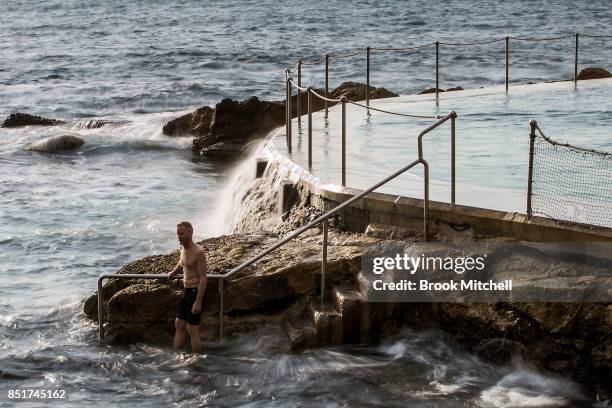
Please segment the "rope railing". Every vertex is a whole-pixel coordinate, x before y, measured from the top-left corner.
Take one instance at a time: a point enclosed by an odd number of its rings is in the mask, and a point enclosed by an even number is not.
[[[459,43],[443,42],[439,42],[440,45],[451,46],[469,46],[484,45],[502,41],[505,41],[505,36],[504,38],[496,39],[485,41],[474,42],[466,43]]]
[[[597,35],[583,34],[579,34],[582,36],[592,38],[612,38],[612,35]]]
[[[521,41],[529,41],[533,42],[550,41],[557,40],[566,38],[570,38],[574,36],[575,36],[575,32],[574,34],[569,34],[553,37],[538,38],[520,37],[510,37],[514,40]]]
[[[301,70],[302,66],[315,65],[325,61],[325,97],[329,96],[329,59],[342,59],[356,56],[365,52],[366,56],[366,104],[369,108],[370,78],[370,61],[372,52],[393,52],[404,53],[415,52],[433,46],[435,47],[435,90],[436,98],[439,98],[440,86],[439,69],[440,47],[468,47],[485,45],[500,42],[504,42],[505,78],[505,87],[507,92],[509,89],[510,41],[533,42],[540,42],[553,41],[575,37],[574,56],[574,82],[577,83],[578,78],[578,61],[579,35],[590,38],[602,38],[600,39],[612,38],[612,35],[585,34],[573,33],[549,37],[515,37],[508,35],[498,38],[493,38],[481,41],[463,42],[458,42],[438,41],[407,47],[367,47],[352,51],[333,53],[327,53],[317,59],[308,61],[302,60],[298,60],[297,66],[289,72],[293,73],[297,70],[298,78],[297,84],[301,86]],[[298,122],[301,122],[301,109],[298,109]],[[326,103],[325,111],[326,117],[328,111],[327,100]],[[301,103],[298,99],[298,108],[301,108]],[[298,88],[298,93],[303,92]]]
[[[366,51],[367,49],[367,47],[363,48],[358,50],[358,51],[350,53],[344,54],[328,54],[329,57],[338,59],[351,57],[362,53]]]
[[[365,105],[349,100],[346,101],[349,103],[366,109],[388,114],[400,116],[413,118],[428,119],[435,119],[439,117],[437,116],[431,116],[421,115],[409,114],[384,110],[379,108],[369,107]]]
[[[370,50],[375,51],[382,51],[403,52],[412,51],[432,46],[436,44],[435,42],[431,42],[433,43],[429,43],[410,47],[399,47],[401,48],[393,47],[387,47],[383,48],[379,47],[369,47]]]

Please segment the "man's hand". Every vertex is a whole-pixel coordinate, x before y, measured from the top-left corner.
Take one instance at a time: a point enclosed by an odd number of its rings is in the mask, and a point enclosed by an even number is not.
[[[195,302],[192,307],[191,312],[192,314],[196,314],[200,313],[201,309],[201,305],[197,302]]]
[[[172,271],[168,273],[168,279],[170,280],[174,278],[176,276],[177,272],[176,271]]]

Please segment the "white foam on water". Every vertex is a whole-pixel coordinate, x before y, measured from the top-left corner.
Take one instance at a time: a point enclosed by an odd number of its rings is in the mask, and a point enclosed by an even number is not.
[[[479,402],[484,407],[498,407],[502,408],[519,407],[554,407],[569,406],[572,401],[581,400],[583,397],[574,384],[568,381],[558,378],[548,377],[533,371],[519,367],[518,369],[506,375],[502,378],[493,386],[481,392]]]

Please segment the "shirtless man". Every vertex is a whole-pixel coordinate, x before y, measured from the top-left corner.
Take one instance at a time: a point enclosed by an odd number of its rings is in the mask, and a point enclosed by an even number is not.
[[[189,334],[191,344],[191,348],[194,353],[201,352],[201,342],[199,328],[201,317],[201,307],[207,283],[207,263],[204,249],[199,245],[193,242],[193,226],[188,222],[184,221],[177,224],[177,234],[181,247],[180,259],[174,269],[168,274],[168,278],[173,278],[181,268],[183,272],[183,282],[184,290],[179,303],[178,316],[175,320],[175,334],[173,344],[175,350],[179,349]]]

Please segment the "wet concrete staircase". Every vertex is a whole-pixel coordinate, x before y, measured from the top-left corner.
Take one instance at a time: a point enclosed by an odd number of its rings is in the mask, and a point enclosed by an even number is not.
[[[368,302],[367,294],[371,283],[363,274],[359,272],[354,281],[333,287],[326,295],[326,301],[322,304],[319,297],[310,298],[296,304],[284,314],[282,321],[282,325],[287,337],[291,350],[297,350],[346,344],[369,344],[375,342],[379,339],[382,326],[389,321],[393,311],[393,305],[386,303],[380,303]]]

